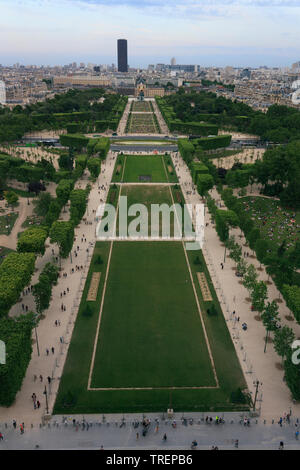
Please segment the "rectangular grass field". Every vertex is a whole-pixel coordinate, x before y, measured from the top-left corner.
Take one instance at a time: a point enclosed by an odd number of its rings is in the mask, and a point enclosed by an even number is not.
[[[216,386],[210,359],[183,249],[181,242],[116,242],[113,247],[97,346],[91,384],[91,388],[111,387],[115,388],[130,387],[189,387]]]

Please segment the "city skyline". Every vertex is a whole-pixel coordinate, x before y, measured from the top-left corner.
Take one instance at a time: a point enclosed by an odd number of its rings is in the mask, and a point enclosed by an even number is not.
[[[300,59],[300,50],[298,35],[298,25],[300,21],[300,9],[298,0],[203,0],[201,3],[195,0],[175,0],[171,1],[149,0],[106,1],[102,0],[64,0],[59,2],[55,0],[0,0],[1,21],[0,36],[1,34],[0,62],[4,65],[12,65],[17,62],[21,64],[54,65],[63,65],[74,61],[99,64],[109,64],[117,62],[116,42],[118,38],[126,37],[130,49],[128,60],[129,66],[145,68],[152,63],[170,63],[171,57],[176,57],[177,63],[194,63],[204,67],[214,66],[255,67],[266,65],[270,67],[285,67]]]

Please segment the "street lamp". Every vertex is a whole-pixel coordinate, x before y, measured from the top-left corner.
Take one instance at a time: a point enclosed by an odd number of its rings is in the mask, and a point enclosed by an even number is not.
[[[36,340],[37,350],[38,356],[40,356],[39,345],[38,341],[37,328],[36,328],[38,323],[39,315],[37,314],[35,314],[34,317],[35,322],[34,323],[35,334]]]
[[[259,386],[262,385],[262,382],[259,382],[259,380],[255,380],[257,381],[253,381],[253,385],[255,386],[255,395],[253,407],[253,411],[255,411],[257,398],[258,390]]]
[[[46,401],[46,413],[49,414],[48,401],[47,388],[45,384],[45,389],[43,393],[45,395]]]

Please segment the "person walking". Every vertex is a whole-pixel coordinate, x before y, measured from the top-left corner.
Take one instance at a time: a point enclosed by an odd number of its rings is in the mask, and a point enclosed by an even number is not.
[[[166,432],[163,436],[163,441],[166,442],[167,441],[167,437]]]
[[[15,419],[14,421],[13,419],[13,426],[15,430],[17,425],[16,420]]]
[[[53,355],[55,351],[54,347],[53,346],[51,349],[52,353]]]

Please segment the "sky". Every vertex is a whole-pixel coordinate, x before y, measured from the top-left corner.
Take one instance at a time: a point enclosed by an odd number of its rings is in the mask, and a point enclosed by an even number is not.
[[[73,61],[98,64],[116,64],[117,38],[124,38],[128,40],[128,61],[130,67],[146,67],[150,64],[169,63],[174,56],[177,64],[197,64],[204,67],[213,66],[257,67],[262,65],[284,67],[289,66],[300,59],[300,0],[40,0],[0,0],[0,64],[5,65],[19,64],[56,65],[68,64]]]

